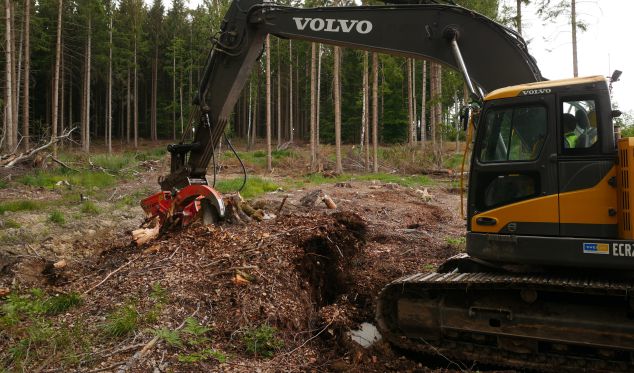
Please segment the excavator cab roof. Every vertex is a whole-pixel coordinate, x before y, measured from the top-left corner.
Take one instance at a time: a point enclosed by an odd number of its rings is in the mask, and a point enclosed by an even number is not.
[[[607,84],[605,76],[597,75],[593,76],[575,78],[571,78],[556,80],[548,80],[528,83],[506,87],[494,90],[484,97],[484,101],[515,97],[522,95],[529,95],[551,93],[546,91],[539,91],[557,87],[561,87],[573,85],[587,84],[602,83]]]

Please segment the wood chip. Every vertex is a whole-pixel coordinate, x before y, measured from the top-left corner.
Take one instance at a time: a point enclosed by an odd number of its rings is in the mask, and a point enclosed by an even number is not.
[[[67,261],[65,259],[61,259],[63,260],[58,261],[53,264],[53,267],[57,269],[61,269],[67,266]]]

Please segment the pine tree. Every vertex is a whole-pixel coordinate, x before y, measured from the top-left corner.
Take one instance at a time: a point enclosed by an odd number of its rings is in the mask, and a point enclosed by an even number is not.
[[[55,65],[53,82],[52,103],[52,115],[51,138],[56,138],[58,135],[59,99],[59,89],[60,73],[61,53],[62,47],[61,43],[62,25],[62,20],[63,4],[62,0],[58,0],[58,14],[56,40]],[[53,146],[53,156],[57,157],[57,145],[56,142]]]
[[[334,65],[333,69],[334,81],[333,86],[334,94],[335,138],[336,158],[335,173],[343,173],[341,149],[341,93],[340,70],[340,47],[334,46]]]
[[[30,119],[29,115],[30,107],[30,73],[31,51],[30,42],[31,0],[25,0],[24,15],[24,66],[23,89],[23,117],[22,122],[23,150],[28,151],[30,147],[30,132],[29,123]]]

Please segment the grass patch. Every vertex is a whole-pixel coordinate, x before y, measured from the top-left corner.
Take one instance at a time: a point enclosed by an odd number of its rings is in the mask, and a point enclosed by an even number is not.
[[[8,182],[4,180],[0,180],[0,189],[4,189],[8,187]]]
[[[31,211],[38,210],[42,208],[43,203],[30,200],[18,200],[14,201],[9,201],[0,203],[0,214],[8,211],[10,212],[27,211]]]
[[[87,201],[83,202],[80,210],[82,213],[92,215],[96,215],[100,213],[100,210],[94,202],[90,201]]]
[[[247,165],[261,168],[266,167],[266,151],[262,150],[257,150],[248,152],[240,151],[237,152],[241,160]],[[283,150],[273,150],[271,153],[273,168],[277,165],[279,161],[289,158],[294,158],[299,156],[296,152],[290,149],[285,149]],[[225,151],[222,156],[223,161],[235,158],[235,155],[230,151]]]
[[[207,336],[211,329],[201,325],[198,320],[192,317],[188,317],[183,328],[179,330],[172,330],[165,328],[152,329],[152,333],[164,341],[170,346],[184,352],[178,354],[178,358],[179,362],[192,363],[212,358],[222,362],[226,362],[227,358],[223,352],[213,349],[204,347],[210,340]]]
[[[248,177],[246,185],[240,193],[245,198],[252,198],[263,194],[269,192],[277,190],[280,186],[269,180],[258,177]],[[233,179],[217,181],[216,187],[221,193],[236,192],[242,184],[243,180],[242,178],[235,178]]]
[[[109,173],[118,174],[123,170],[128,168],[132,168],[137,165],[137,160],[135,158],[135,154],[131,153],[125,153],[121,154],[114,154],[110,155],[106,154],[100,154],[91,156],[90,160],[95,166],[100,167],[108,171]]]
[[[405,176],[401,175],[384,173],[362,174],[357,175],[349,174],[341,174],[334,177],[325,177],[320,173],[314,173],[304,177],[303,180],[306,183],[318,185],[328,183],[333,183],[349,181],[376,181],[384,183],[394,183],[406,187],[427,186],[433,184],[432,179],[425,175],[415,175]]]
[[[167,146],[160,146],[152,149],[134,153],[134,158],[139,161],[154,160],[162,159],[167,153]]]
[[[106,335],[110,337],[121,337],[127,335],[137,329],[139,322],[139,315],[134,304],[128,304],[114,310],[114,311],[107,316],[106,322],[103,326],[103,329]]]
[[[284,342],[276,336],[277,332],[277,329],[266,324],[264,324],[256,328],[251,328],[246,330],[243,336],[243,341],[245,345],[246,351],[256,356],[271,357],[275,354],[275,352],[284,346]]]
[[[50,315],[55,315],[60,314],[75,306],[80,305],[82,301],[81,297],[78,293],[61,294],[48,298],[43,304],[43,310],[45,314]]]
[[[3,220],[3,228],[8,229],[14,228],[15,229],[20,228],[21,226],[18,222],[12,219],[7,219]]]
[[[19,324],[21,321],[43,315],[56,315],[66,311],[71,308],[80,304],[82,300],[79,294],[75,293],[63,294],[47,297],[43,291],[39,289],[32,289],[28,294],[20,294],[14,293],[10,294],[0,308],[0,325],[5,327]]]
[[[455,154],[450,156],[443,161],[444,165],[445,168],[450,169],[456,169],[461,167],[462,163],[463,155],[461,154]],[[465,165],[466,168],[469,165]]]
[[[55,210],[50,213],[49,217],[49,221],[50,221],[58,225],[64,225],[66,221],[64,215],[61,211]]]
[[[79,186],[87,188],[91,188],[95,187],[100,188],[113,186],[116,182],[116,177],[102,172],[85,171],[77,172],[64,169],[59,169],[52,171],[39,171],[32,174],[24,175],[16,180],[25,185],[33,186],[51,189],[55,188],[60,181],[67,181],[71,186]]]
[[[466,249],[466,238],[464,237],[447,237],[446,240],[447,244],[452,247],[462,252]]]

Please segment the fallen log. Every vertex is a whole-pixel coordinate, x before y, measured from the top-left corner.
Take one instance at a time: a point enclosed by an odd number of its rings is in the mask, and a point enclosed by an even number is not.
[[[24,161],[30,158],[54,144],[58,142],[63,139],[67,138],[78,128],[74,127],[61,135],[50,139],[48,143],[35,148],[27,152],[18,154],[14,153],[3,156],[0,160],[0,166],[6,168],[10,168],[14,166],[20,162]]]

